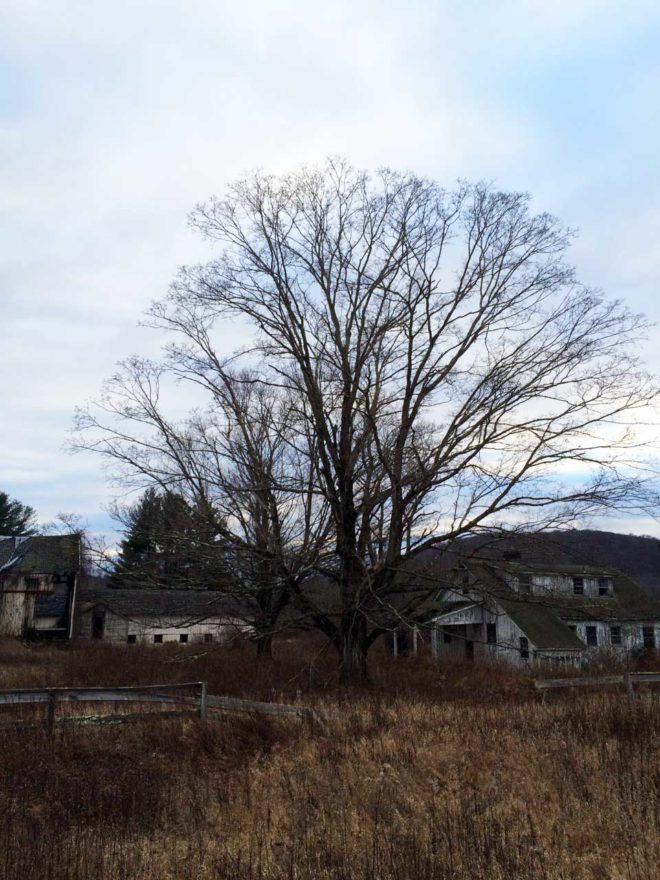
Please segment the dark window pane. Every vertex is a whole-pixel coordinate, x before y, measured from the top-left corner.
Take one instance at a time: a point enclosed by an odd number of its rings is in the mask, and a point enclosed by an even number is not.
[[[496,623],[487,623],[486,626],[487,643],[491,644],[495,644],[497,636],[496,631]]]
[[[525,637],[520,637],[520,654],[521,658],[529,658],[529,640]]]
[[[213,642],[213,634],[211,633],[205,633],[204,636],[204,642],[209,643]]]
[[[622,632],[620,626],[610,626],[611,645],[622,645]]]
[[[128,634],[127,639],[127,643],[130,644],[135,644],[137,640],[137,638],[135,634]]]
[[[155,634],[153,637],[153,641],[158,644],[163,643],[163,635],[161,634]]]
[[[181,633],[179,637],[180,644],[181,643],[187,643],[188,641],[188,634],[186,633]]]
[[[644,626],[642,629],[643,638],[643,642],[644,648],[655,648],[654,626]]]
[[[586,628],[586,641],[587,645],[592,646],[597,646],[598,642],[597,635],[597,627],[589,624]]]
[[[574,594],[579,595],[584,595],[584,577],[573,577],[573,590]]]

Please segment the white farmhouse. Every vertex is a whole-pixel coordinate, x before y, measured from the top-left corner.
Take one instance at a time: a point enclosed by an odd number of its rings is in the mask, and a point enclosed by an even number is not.
[[[426,623],[430,630],[431,649],[434,655],[502,660],[521,667],[535,662],[580,663],[602,653],[622,660],[633,652],[660,648],[660,604],[630,578],[612,569],[568,563],[473,559],[463,562],[443,578],[446,586],[437,593],[433,611],[427,616]]]

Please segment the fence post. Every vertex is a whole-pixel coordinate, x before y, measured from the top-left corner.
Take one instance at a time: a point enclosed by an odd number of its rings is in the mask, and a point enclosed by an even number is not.
[[[48,691],[47,718],[47,730],[49,735],[53,734],[55,725],[56,703],[56,694],[52,691]]]
[[[633,705],[635,701],[635,696],[633,680],[629,671],[624,674],[624,685],[625,685],[629,700]]]
[[[202,681],[200,684],[200,695],[199,716],[201,720],[206,720],[208,715],[208,690],[206,681]]]

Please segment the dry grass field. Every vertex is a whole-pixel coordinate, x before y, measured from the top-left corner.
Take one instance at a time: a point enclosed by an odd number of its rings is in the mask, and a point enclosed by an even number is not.
[[[313,675],[302,661],[300,645],[280,644],[272,672],[257,674],[249,645],[197,654],[194,648],[31,647],[6,642],[0,646],[0,688],[209,680],[210,693],[299,701],[332,712],[326,732],[313,731],[300,721],[244,717],[218,722],[147,720],[119,726],[65,727],[49,738],[44,730],[3,726],[0,756],[0,876],[5,880],[136,880],[143,878],[267,880],[514,880],[532,878],[547,880],[657,880],[660,857],[658,822],[660,815],[660,699],[647,691],[632,709],[622,692],[563,694],[539,701],[526,675],[477,667],[435,666],[429,661],[374,659],[374,685],[358,693],[343,691],[333,682],[331,656],[317,658]],[[2,709],[0,723],[7,725],[12,710]]]

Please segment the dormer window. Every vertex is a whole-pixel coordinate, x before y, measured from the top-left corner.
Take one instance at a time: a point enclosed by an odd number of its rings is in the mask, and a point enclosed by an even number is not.
[[[584,577],[573,577],[573,593],[576,595],[584,595]]]
[[[598,596],[607,596],[611,595],[612,589],[612,582],[610,578],[604,577],[598,577]]]

